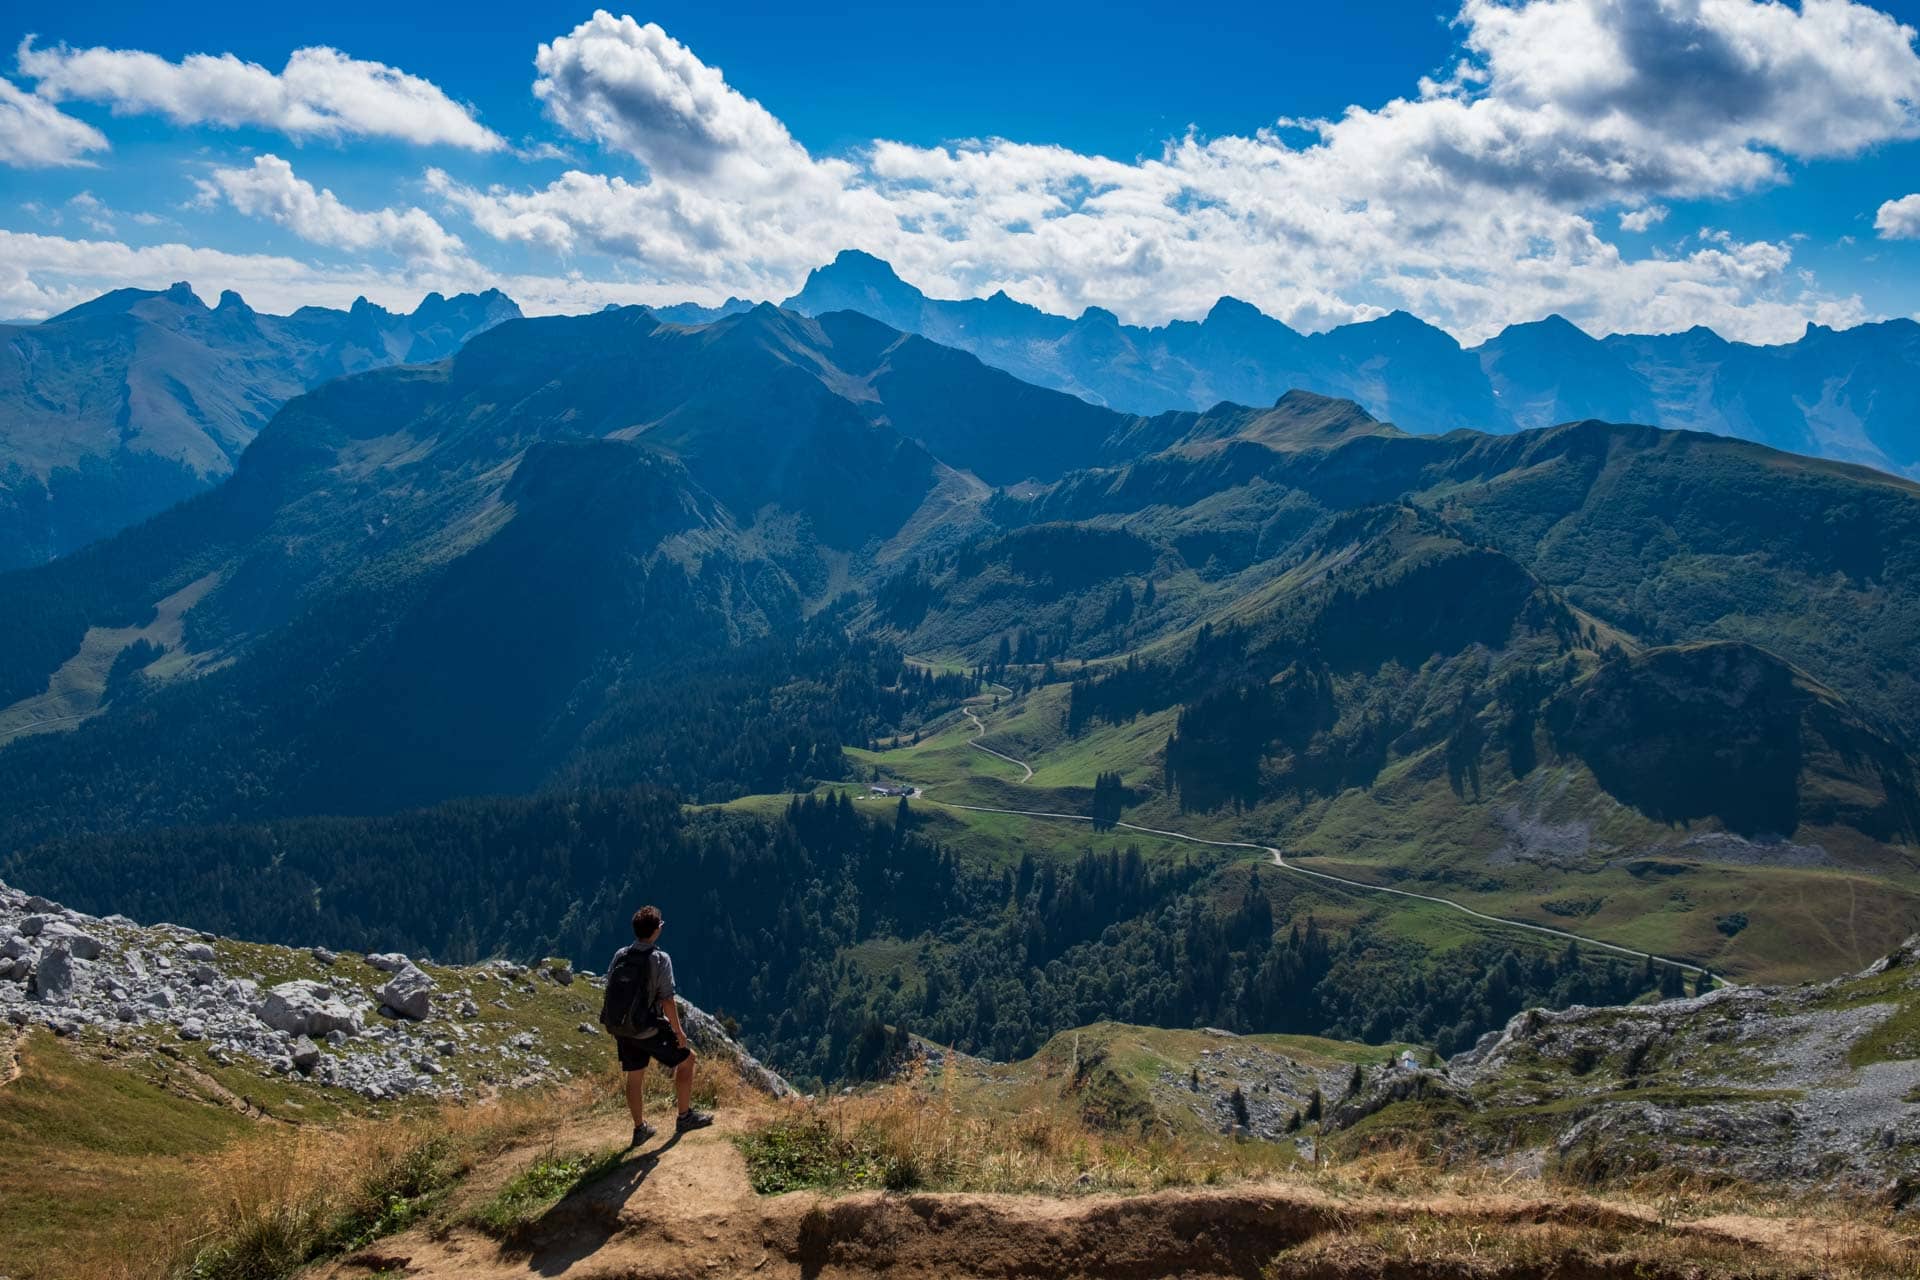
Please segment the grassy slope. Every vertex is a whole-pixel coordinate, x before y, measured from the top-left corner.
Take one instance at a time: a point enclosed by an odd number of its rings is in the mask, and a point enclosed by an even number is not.
[[[1355,1064],[1379,1064],[1394,1058],[1406,1045],[1370,1046],[1306,1036],[1263,1035],[1237,1036],[1192,1029],[1168,1029],[1104,1022],[1059,1033],[1030,1058],[1004,1064],[957,1057],[915,1072],[905,1085],[926,1104],[992,1126],[1090,1127],[1093,1131],[1152,1144],[1174,1141],[1195,1158],[1219,1156],[1238,1145],[1223,1130],[1216,1106],[1236,1084],[1284,1112],[1305,1108],[1313,1089],[1336,1098]],[[1264,1163],[1281,1170],[1299,1157],[1291,1143],[1258,1144]]]
[[[210,1087],[159,1059],[113,1064],[74,1050],[41,1031],[18,1044],[20,1076],[0,1089],[0,1213],[0,1273],[24,1280],[47,1276],[114,1276],[138,1244],[168,1232],[171,1223],[195,1204],[195,1163],[256,1127],[253,1122],[221,1104]]]
[[[1485,753],[1479,793],[1450,786],[1440,745],[1391,762],[1374,784],[1306,804],[1274,803],[1246,812],[1183,813],[1162,793],[1159,757],[1177,708],[1121,725],[1097,724],[1075,739],[1063,732],[1067,686],[1061,682],[1016,698],[983,696],[972,704],[988,728],[981,742],[1030,763],[1036,776],[1023,786],[1018,768],[967,744],[976,732],[964,717],[954,717],[916,745],[849,755],[883,776],[927,788],[914,810],[930,815],[942,802],[1085,813],[1094,775],[1116,769],[1140,798],[1128,821],[1213,838],[1274,842],[1335,875],[1446,897],[1490,914],[1539,923],[1626,946],[1697,960],[1742,981],[1794,981],[1858,970],[1920,926],[1920,865],[1895,850],[1870,854],[1850,832],[1801,832],[1800,840],[1873,861],[1872,874],[1846,866],[1766,865],[1792,852],[1762,847],[1741,853],[1754,863],[1733,862],[1686,843],[1701,832],[1654,822],[1609,797],[1579,762],[1544,759],[1525,779],[1512,778],[1499,751]],[[1298,904],[1332,921],[1368,918],[1390,932],[1442,949],[1490,934],[1528,945],[1556,945],[1438,908],[1324,886],[1306,886]],[[1020,849],[1077,853],[1094,833],[1075,824],[948,810],[940,838],[976,859],[1012,861]],[[1122,831],[1146,851],[1165,844],[1201,855],[1203,848]],[[1225,861],[1256,860],[1260,855],[1213,851]]]

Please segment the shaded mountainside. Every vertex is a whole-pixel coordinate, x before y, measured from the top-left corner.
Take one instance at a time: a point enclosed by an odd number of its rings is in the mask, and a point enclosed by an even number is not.
[[[346,312],[308,306],[286,317],[257,313],[230,291],[210,310],[182,283],[163,291],[118,290],[33,326],[0,326],[0,569],[40,563],[136,523],[227,476],[241,452],[282,403],[330,378],[368,369],[443,358],[476,333],[520,312],[498,291],[447,298],[430,293],[410,315],[395,315],[362,299]]]
[[[1076,319],[1051,315],[998,293],[987,299],[935,300],[898,278],[886,262],[849,250],[811,274],[801,291],[783,305],[811,314],[850,309],[967,351],[1022,378],[1128,411],[1199,410],[1223,400],[1265,405],[1293,387],[1353,399],[1374,414],[1422,434],[1465,428],[1502,432],[1591,418],[1705,431],[1920,476],[1920,402],[1913,371],[1920,366],[1920,323],[1899,319],[1837,331],[1813,324],[1797,342],[1774,346],[1733,343],[1701,327],[1678,334],[1591,337],[1560,316],[1511,326],[1480,346],[1464,349],[1448,334],[1404,312],[1306,335],[1234,298],[1222,298],[1203,319],[1149,328],[1122,324],[1109,312],[1093,307]]]

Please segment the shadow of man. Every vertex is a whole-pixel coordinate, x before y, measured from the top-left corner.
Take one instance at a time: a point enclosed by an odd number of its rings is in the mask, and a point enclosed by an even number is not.
[[[632,1156],[605,1175],[578,1186],[519,1233],[517,1242],[530,1256],[530,1266],[540,1276],[563,1276],[576,1264],[594,1255],[623,1228],[620,1212],[682,1135],[675,1133],[659,1146]]]

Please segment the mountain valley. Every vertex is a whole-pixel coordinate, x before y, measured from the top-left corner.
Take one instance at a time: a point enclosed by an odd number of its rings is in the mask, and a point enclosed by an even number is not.
[[[446,991],[525,965],[550,1124],[601,1143],[608,1120],[554,1080],[591,1077],[584,996],[556,977],[604,964],[640,899],[672,910],[689,996],[798,1089],[844,1089],[840,1147],[801,1117],[742,1101],[739,1181],[836,1193],[893,1178],[941,1192],[1142,1190],[1140,1158],[1234,1182],[1416,1147],[1427,1160],[1522,1164],[1557,1185],[1626,1186],[1659,1171],[1899,1203],[1919,1100],[1907,1088],[1911,947],[1920,916],[1920,484],[1717,434],[1585,420],[1503,433],[1410,434],[1352,401],[1293,389],[1261,403],[1127,413],[1023,381],[976,356],[846,309],[813,316],[764,304],[672,319],[643,307],[492,323],[444,357],[347,373],[285,402],[216,485],[106,539],[0,577],[0,876],[112,949],[211,948],[219,972],[152,1017],[81,962],[91,1004],[48,1001],[45,930],[16,933],[0,999],[23,1013],[22,1061],[65,1079],[136,1045],[141,1063],[221,1055],[353,1125],[372,1102],[392,1122],[523,1088],[420,1070],[410,1033],[325,1049],[335,1080],[291,1079],[254,1003],[283,982],[330,982],[310,948],[405,956]],[[902,1137],[931,1099],[990,1142],[991,1186]],[[1092,1182],[1016,1158],[1012,1126],[1044,1124],[1059,1150],[1105,1151]],[[1730,1035],[1762,1059],[1790,1041],[1805,1071],[1770,1083],[1715,1061]],[[1818,1125],[1867,1081],[1885,1122],[1840,1141]],[[1786,1106],[1806,1159],[1768,1165],[1757,1133]],[[1622,1164],[1615,1139],[1637,1116],[1672,1136]],[[587,1142],[551,1207],[612,1166]],[[384,978],[344,958],[340,990],[368,1004]],[[1861,1053],[1817,1057],[1809,1017]],[[144,942],[124,917],[181,922]]]

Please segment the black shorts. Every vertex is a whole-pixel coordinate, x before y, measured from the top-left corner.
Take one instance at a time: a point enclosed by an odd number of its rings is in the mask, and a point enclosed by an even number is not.
[[[653,1036],[643,1039],[616,1036],[615,1041],[622,1070],[628,1072],[644,1070],[651,1059],[666,1068],[675,1068],[691,1056],[691,1050],[678,1044],[671,1032],[663,1030]]]

